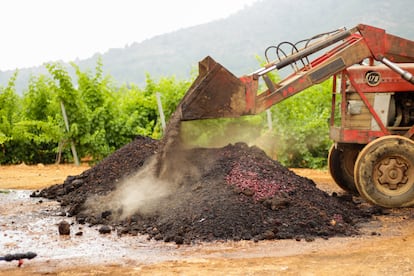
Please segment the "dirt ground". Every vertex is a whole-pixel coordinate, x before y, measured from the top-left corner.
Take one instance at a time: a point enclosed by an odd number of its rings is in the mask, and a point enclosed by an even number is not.
[[[59,183],[63,183],[67,176],[72,175],[77,175],[90,168],[86,163],[79,166],[73,165],[45,165],[41,164],[35,165],[28,165],[24,164],[13,166],[0,166],[0,189],[18,189],[33,190],[42,189],[51,185]]]
[[[317,239],[312,242],[289,240],[202,243],[182,246],[152,242],[130,237],[111,237],[113,241],[125,244],[125,247],[140,248],[140,255],[133,256],[138,251],[129,251],[123,247],[115,247],[116,253],[106,249],[92,261],[89,257],[76,256],[65,253],[58,258],[47,259],[41,256],[25,261],[22,267],[18,268],[16,262],[0,262],[0,275],[280,275],[326,275],[341,274],[352,275],[414,275],[413,267],[414,253],[414,212],[408,208],[391,210],[385,215],[377,217],[370,223],[362,227],[362,235],[344,238]],[[67,165],[39,165],[35,166],[20,165],[16,166],[0,166],[0,191],[4,194],[16,190],[38,190],[53,184],[62,183],[68,175],[77,175],[90,167],[86,165],[79,166]],[[319,188],[328,192],[340,192],[326,171],[293,169],[297,174],[313,179]],[[10,228],[9,221],[0,222],[0,256],[9,253],[8,249],[13,248],[12,244],[6,242],[11,235],[5,230]],[[33,203],[29,206],[0,206],[0,215],[14,213],[34,211],[40,204]],[[73,246],[76,236],[71,236],[66,240],[49,241],[58,243],[50,250],[58,252],[62,243],[67,247]],[[108,238],[101,241],[102,237],[97,237],[100,243],[110,242]]]

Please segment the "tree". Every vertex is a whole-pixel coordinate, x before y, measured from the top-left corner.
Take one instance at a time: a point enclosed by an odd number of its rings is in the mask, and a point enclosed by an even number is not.
[[[20,99],[17,95],[15,91],[15,84],[18,73],[16,70],[13,75],[9,80],[6,88],[0,87],[0,145],[2,150],[0,160],[3,161],[11,161],[13,160],[8,153],[12,152],[14,147],[13,128],[15,124],[19,119]]]
[[[293,167],[305,167],[316,168],[326,166],[327,154],[329,148],[332,143],[329,138],[329,128],[328,121],[331,109],[331,91],[332,82],[329,80],[321,84],[315,85],[292,97],[272,107],[273,121],[273,134],[278,157],[278,160],[286,166]]]
[[[153,79],[147,74],[145,87],[141,89],[133,84],[116,86],[110,76],[104,76],[102,72],[102,63],[98,60],[94,71],[83,71],[73,63],[77,79],[72,79],[65,68],[59,62],[46,65],[50,75],[40,75],[31,78],[29,85],[22,98],[15,93],[14,85],[18,72],[13,75],[6,88],[0,87],[0,144],[1,148],[0,163],[36,162],[49,163],[54,161],[59,150],[58,144],[74,142],[80,158],[87,157],[95,161],[99,161],[132,140],[138,135],[147,136],[158,139],[163,135],[156,98],[157,93],[161,94],[163,109],[167,122],[173,114],[193,80],[179,80],[174,77],[163,77],[158,80]],[[276,105],[271,108],[273,123],[271,131],[268,127],[265,113],[233,119],[202,120],[191,122],[183,122],[181,127],[183,140],[192,146],[209,146],[218,147],[242,141],[252,145],[259,145],[272,157],[276,158],[287,167],[321,167],[326,165],[326,155],[331,142],[328,137],[328,126],[327,121],[330,112],[331,96],[331,81],[314,86]],[[66,132],[60,104],[64,104],[71,128]],[[71,156],[69,147],[63,147],[63,161],[69,161]],[[275,75],[271,77],[276,81],[279,76]]]

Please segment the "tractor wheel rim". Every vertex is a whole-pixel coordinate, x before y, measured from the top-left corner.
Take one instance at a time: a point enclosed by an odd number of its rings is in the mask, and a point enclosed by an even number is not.
[[[412,185],[409,184],[413,182],[409,177],[410,162],[404,158],[400,156],[391,156],[385,158],[378,162],[375,170],[373,179],[376,186],[380,191],[386,194],[401,194],[407,191]]]

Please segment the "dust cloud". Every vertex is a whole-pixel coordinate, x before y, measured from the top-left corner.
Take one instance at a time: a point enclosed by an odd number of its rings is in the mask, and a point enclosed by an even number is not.
[[[120,219],[130,216],[137,212],[144,214],[150,214],[157,210],[159,201],[173,193],[175,188],[175,183],[166,181],[158,178],[153,173],[155,165],[153,160],[134,175],[124,180],[117,190],[113,192],[112,203],[121,210]]]
[[[116,189],[107,195],[90,197],[85,203],[86,208],[94,213],[98,217],[105,212],[111,212],[111,220],[122,220],[138,213],[142,215],[151,215],[157,212],[164,212],[165,208],[163,201],[175,193],[183,178],[183,174],[175,172],[168,178],[159,178],[155,173],[157,164],[155,156],[136,173],[120,181]]]
[[[201,175],[199,169],[194,163],[194,159],[199,159],[199,156],[193,156],[190,151],[186,150],[180,137],[180,122],[179,118],[174,117],[174,120],[170,120],[168,129],[163,138],[156,153],[134,174],[124,179],[118,184],[116,189],[108,195],[102,198],[90,200],[86,203],[89,209],[95,209],[97,214],[110,210],[114,220],[122,220],[137,213],[143,215],[152,215],[155,213],[168,213],[169,210],[185,202],[184,196],[188,194],[183,189],[189,181],[196,182],[200,179]]]
[[[210,148],[220,148],[232,144],[241,142],[245,143],[249,146],[256,146],[262,149],[270,157],[276,160],[277,156],[278,148],[280,148],[279,140],[273,132],[261,124],[252,124],[244,118],[222,118],[220,119],[211,119],[195,121],[188,121],[182,122],[180,137],[184,146],[187,148],[201,147]],[[258,120],[263,121],[263,119],[258,115],[254,116],[250,116],[249,120],[253,117]]]

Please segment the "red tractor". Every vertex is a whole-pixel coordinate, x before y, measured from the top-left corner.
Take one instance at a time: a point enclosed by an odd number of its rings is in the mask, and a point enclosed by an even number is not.
[[[343,29],[315,36],[298,44],[289,43],[293,51],[286,53],[280,45],[269,47],[266,52],[274,49],[278,57],[275,61],[270,61],[263,67],[251,74],[238,78],[208,56],[199,63],[199,74],[180,104],[181,120],[194,120],[210,118],[235,117],[260,113],[289,97],[301,92],[311,86],[333,77],[332,110],[330,120],[330,136],[334,143],[329,153],[329,170],[336,183],[346,191],[359,195],[371,203],[386,207],[402,207],[414,205],[414,92],[414,41],[388,34],[382,29],[361,24],[349,30]],[[293,67],[293,72],[280,81],[274,83],[268,75],[271,71],[283,69],[288,66]],[[259,80],[264,82],[267,88],[259,92]]]

